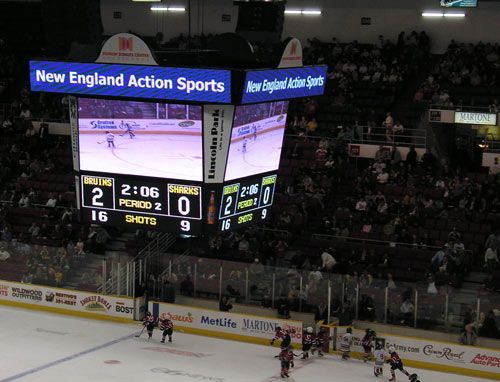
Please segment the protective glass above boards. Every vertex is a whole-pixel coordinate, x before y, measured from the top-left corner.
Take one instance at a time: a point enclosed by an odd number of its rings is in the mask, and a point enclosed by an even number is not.
[[[171,100],[216,103],[231,103],[231,70],[182,68],[112,64],[62,62],[48,61],[30,61],[30,82],[32,91],[54,92],[59,93],[137,98]]]
[[[263,70],[247,71],[244,84],[241,104],[243,104],[299,98],[322,95],[325,90],[327,66],[313,66],[290,68]]]

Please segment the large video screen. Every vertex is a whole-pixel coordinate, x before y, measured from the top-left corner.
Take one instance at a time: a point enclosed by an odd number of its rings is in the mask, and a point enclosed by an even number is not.
[[[457,8],[464,8],[477,7],[477,0],[441,0],[440,3],[442,7]]]
[[[82,98],[78,100],[78,124],[80,169],[90,171],[175,179],[202,181],[202,106],[126,101]]]
[[[246,177],[278,169],[281,153],[287,115],[288,101],[275,102],[240,106],[236,107],[225,175],[225,181]]]

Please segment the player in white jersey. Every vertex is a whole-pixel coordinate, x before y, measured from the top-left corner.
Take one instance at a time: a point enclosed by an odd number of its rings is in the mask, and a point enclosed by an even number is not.
[[[110,147],[115,148],[114,141],[115,137],[114,134],[108,131],[105,132],[106,136],[106,140],[109,148]]]
[[[381,344],[377,343],[375,347],[374,356],[375,361],[374,362],[374,374],[377,378],[378,377],[383,374],[383,367],[385,362],[386,354],[386,353]]]
[[[342,337],[340,343],[340,350],[342,354],[342,359],[347,361],[350,357],[350,353],[352,342],[352,328],[347,328],[346,332]]]

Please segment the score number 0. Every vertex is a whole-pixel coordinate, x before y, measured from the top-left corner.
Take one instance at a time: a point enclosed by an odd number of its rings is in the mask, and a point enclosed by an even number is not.
[[[190,214],[191,210],[190,200],[186,196],[182,196],[178,198],[177,207],[178,213],[184,216],[186,216]],[[180,224],[181,230],[185,232],[189,232],[191,229],[190,221],[188,220],[181,220]]]

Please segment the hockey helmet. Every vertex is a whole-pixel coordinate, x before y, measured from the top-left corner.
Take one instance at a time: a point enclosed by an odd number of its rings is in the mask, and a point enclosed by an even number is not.
[[[389,346],[388,350],[390,354],[391,353],[394,353],[396,350],[394,346]]]
[[[313,332],[313,328],[311,327],[307,327],[306,330],[307,333],[312,334]]]
[[[347,328],[346,332],[348,333],[352,333],[352,328],[348,327],[350,328]]]

